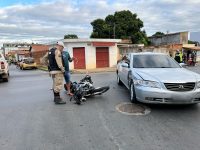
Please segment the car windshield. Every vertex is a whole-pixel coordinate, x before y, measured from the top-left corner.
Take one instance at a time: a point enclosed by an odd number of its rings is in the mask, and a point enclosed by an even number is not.
[[[34,59],[32,58],[27,58],[29,59],[25,59],[24,62],[24,63],[29,64],[34,63]]]
[[[165,55],[134,55],[133,58],[133,68],[180,68],[180,66],[171,58]]]

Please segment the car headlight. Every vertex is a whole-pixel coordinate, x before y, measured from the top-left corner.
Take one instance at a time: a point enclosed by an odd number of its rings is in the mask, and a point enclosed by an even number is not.
[[[200,88],[200,82],[199,80],[196,84],[196,87],[199,88]]]
[[[148,87],[157,88],[161,88],[160,84],[159,83],[159,82],[152,81],[142,80],[134,80],[134,84],[137,85]],[[200,85],[200,84],[199,83],[199,85]]]

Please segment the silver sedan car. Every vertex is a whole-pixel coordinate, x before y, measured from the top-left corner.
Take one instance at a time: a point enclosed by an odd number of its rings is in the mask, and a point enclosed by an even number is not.
[[[200,102],[200,74],[195,73],[184,68],[180,65],[172,58],[164,54],[156,53],[130,53],[125,56],[117,65],[117,81],[119,85],[123,84],[129,89],[130,93],[130,98],[131,102],[136,102],[138,101],[146,103],[150,103],[179,104],[194,104]]]

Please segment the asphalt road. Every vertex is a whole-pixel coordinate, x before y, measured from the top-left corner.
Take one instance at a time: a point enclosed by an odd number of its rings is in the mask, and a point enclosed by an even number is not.
[[[53,102],[53,95],[51,90],[52,82],[47,73],[37,70],[27,70],[23,71],[15,69],[12,65],[10,72],[10,79],[8,83],[0,82],[0,150],[200,150],[200,105],[190,106],[172,106],[148,105],[151,109],[151,113],[144,116],[135,116],[125,115],[116,111],[115,106],[123,102],[129,102],[128,92],[125,87],[119,87],[116,82],[116,78],[115,73],[105,73],[91,74],[94,84],[98,86],[110,85],[111,89],[103,95],[88,99],[83,105],[79,106],[70,101],[64,90],[62,92],[62,97],[67,100],[67,105],[55,105]],[[72,80],[79,80],[84,75],[78,74],[72,75]]]

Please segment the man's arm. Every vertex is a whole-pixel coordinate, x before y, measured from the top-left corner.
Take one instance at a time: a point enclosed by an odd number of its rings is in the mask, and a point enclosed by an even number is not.
[[[40,62],[44,65],[48,66],[49,62],[48,61],[48,52],[41,58]]]
[[[69,52],[68,55],[68,61],[71,62],[75,59],[74,58],[70,56]]]
[[[65,69],[62,62],[62,55],[60,51],[58,50],[55,51],[55,56],[56,62],[58,66],[61,70],[63,72],[65,72]]]

